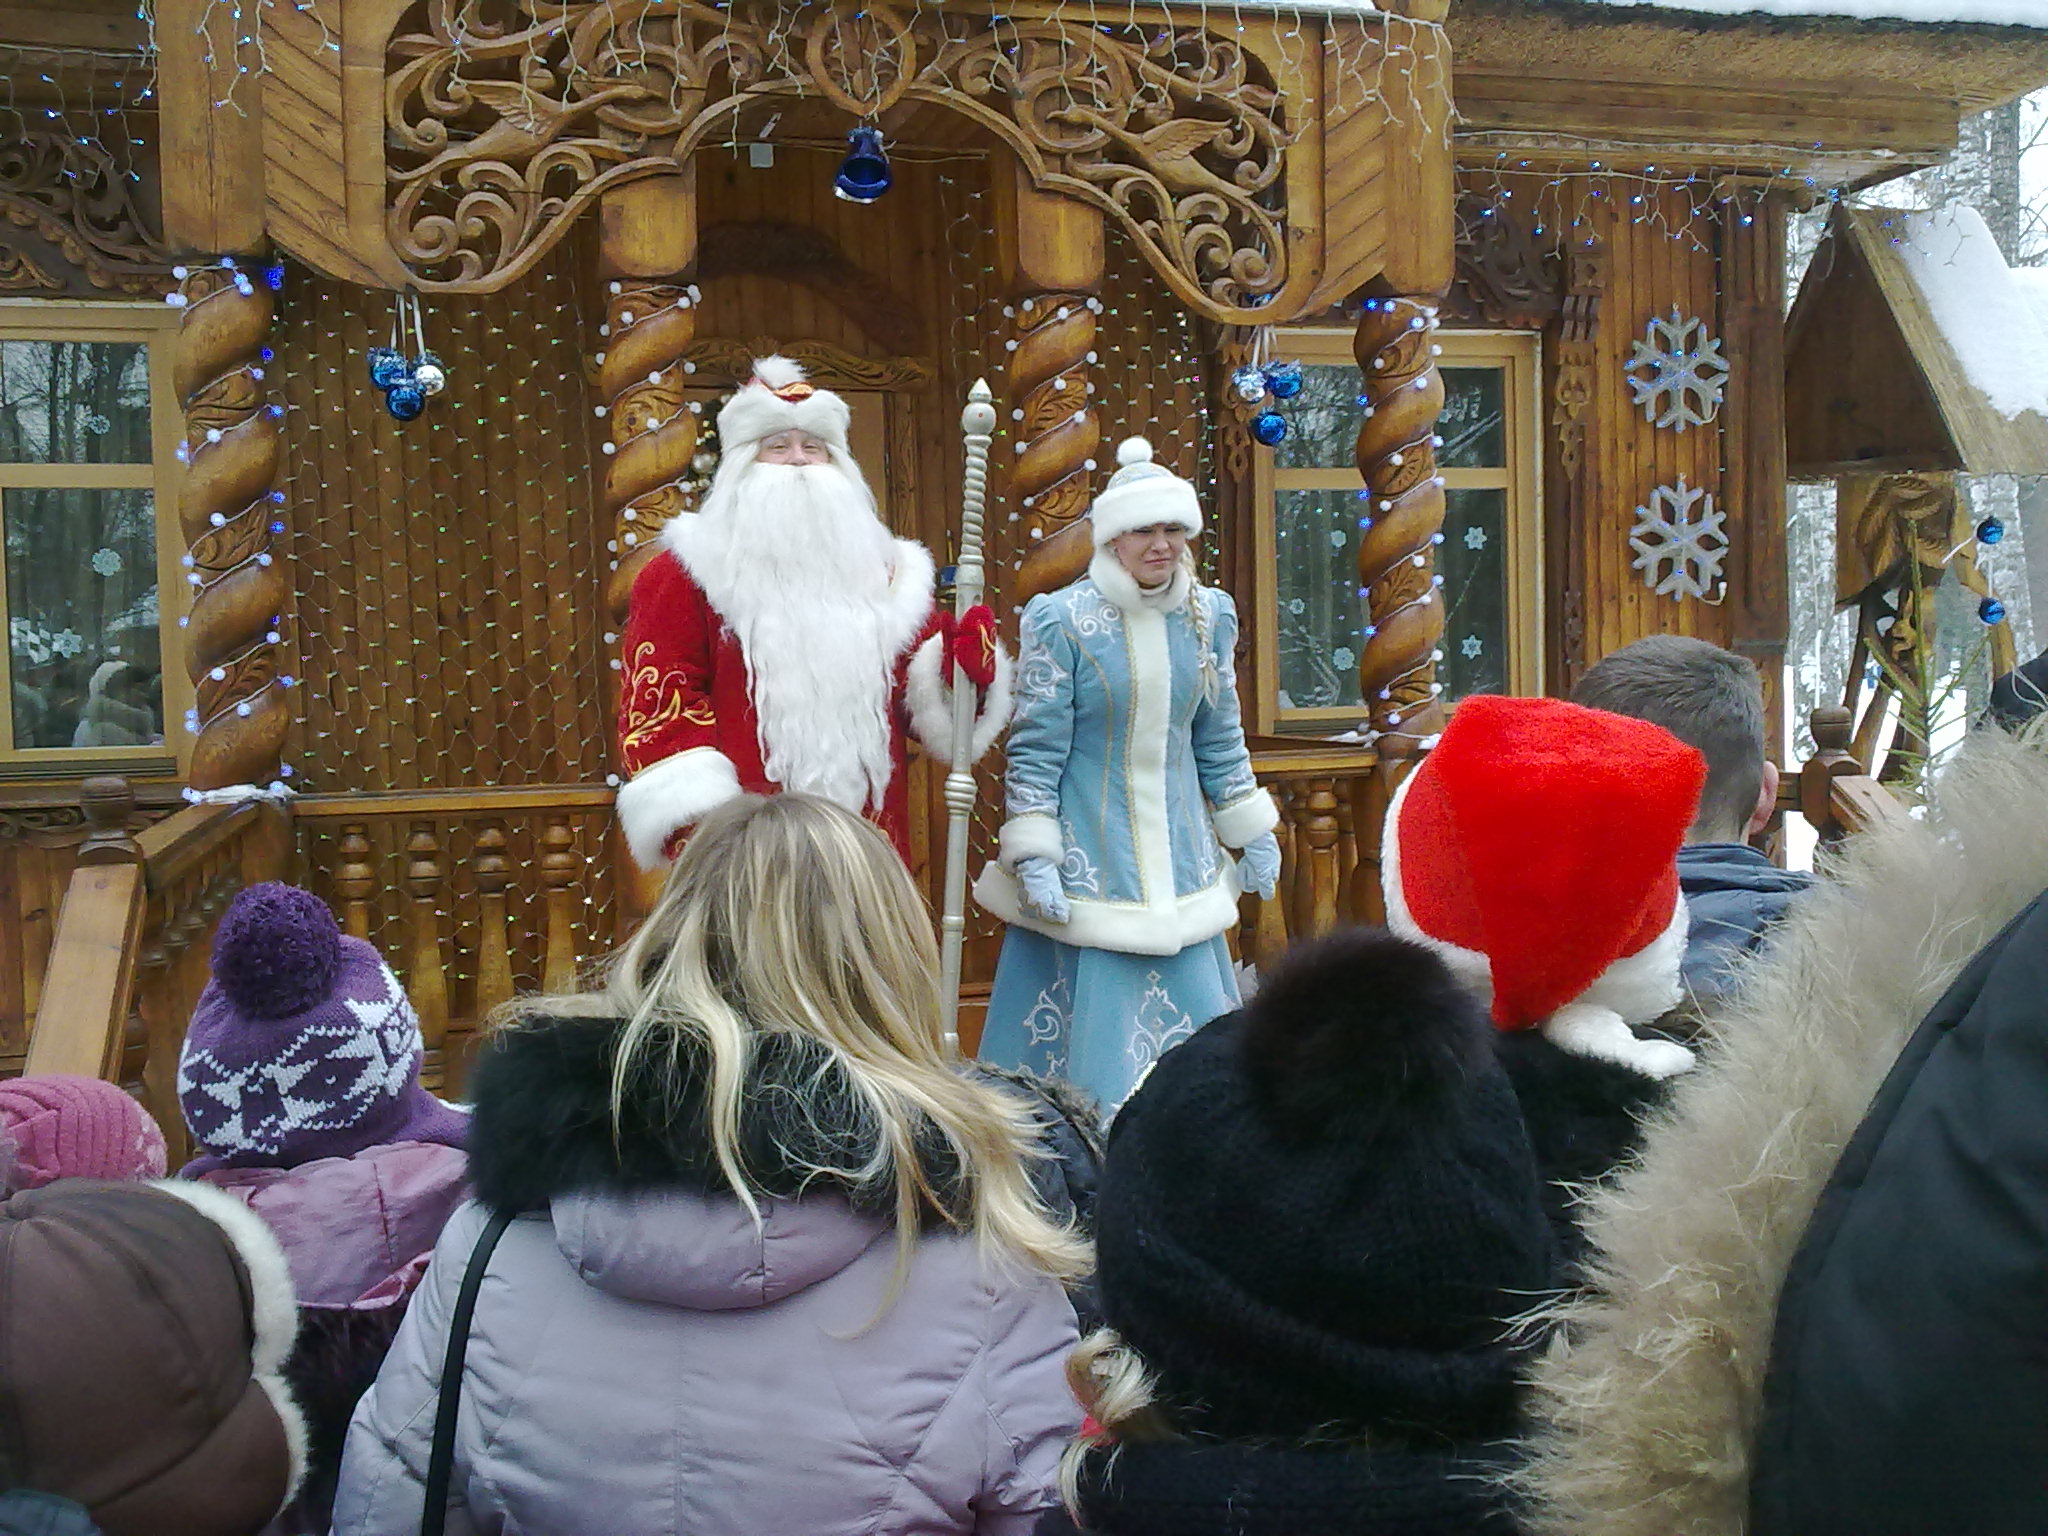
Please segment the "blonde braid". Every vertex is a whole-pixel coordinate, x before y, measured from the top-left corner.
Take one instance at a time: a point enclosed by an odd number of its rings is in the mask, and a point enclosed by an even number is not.
[[[1204,599],[1204,590],[1191,546],[1183,551],[1182,565],[1189,578],[1189,611],[1198,648],[1202,698],[1212,706],[1219,701],[1222,689],[1222,680],[1213,652],[1213,620]]]

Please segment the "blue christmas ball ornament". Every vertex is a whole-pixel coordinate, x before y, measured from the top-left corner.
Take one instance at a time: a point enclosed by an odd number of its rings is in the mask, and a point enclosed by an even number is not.
[[[1978,616],[1985,625],[1995,625],[2005,620],[2007,611],[2005,605],[1995,598],[1986,598],[1979,605]]]
[[[427,395],[411,378],[402,378],[386,391],[386,406],[391,416],[401,422],[408,422],[418,417],[426,407]]]
[[[1248,364],[1234,370],[1231,377],[1232,388],[1240,400],[1248,404],[1260,403],[1265,397],[1267,389],[1266,374],[1259,368]]]
[[[407,370],[406,359],[398,349],[386,346],[370,348],[367,357],[369,376],[374,386],[388,391],[405,378]]]
[[[1279,412],[1267,410],[1255,417],[1251,425],[1252,433],[1258,442],[1269,447],[1276,446],[1285,439],[1288,433],[1288,422]]]
[[[1978,524],[1975,530],[1975,536],[1981,542],[1988,545],[1996,544],[2002,540],[2006,533],[2005,524],[1995,516],[1986,518]]]
[[[1265,385],[1276,399],[1287,400],[1296,397],[1304,386],[1300,363],[1290,361],[1269,363],[1264,370]]]

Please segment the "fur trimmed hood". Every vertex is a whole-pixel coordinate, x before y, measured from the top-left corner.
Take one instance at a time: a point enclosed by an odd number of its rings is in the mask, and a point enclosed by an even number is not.
[[[568,1194],[646,1192],[672,1187],[701,1195],[730,1192],[715,1155],[708,1120],[709,1062],[695,1049],[684,1048],[673,1079],[647,1070],[631,1082],[615,1132],[611,1112],[611,1080],[622,1022],[613,1018],[542,1017],[494,1035],[477,1061],[473,1081],[475,1108],[469,1147],[471,1181],[479,1199],[494,1210],[528,1211]],[[839,1059],[818,1042],[787,1034],[757,1035],[738,1131],[742,1166],[758,1193],[792,1200],[818,1187],[845,1196],[857,1209],[885,1213],[893,1209],[895,1175],[883,1148],[883,1132],[854,1090]],[[932,1213],[950,1222],[963,1221],[966,1202],[958,1157],[935,1127],[917,1138],[924,1175],[946,1208]],[[873,1164],[865,1179],[835,1178],[818,1167],[856,1168]],[[812,1107],[807,1115],[793,1109],[799,1101]]]
[[[1925,820],[1901,819],[1849,841],[1818,886],[1791,910],[1762,958],[1746,971],[1726,1013],[1711,1019],[1702,1067],[1676,1083],[1669,1106],[1650,1123],[1638,1166],[1584,1204],[1593,1291],[1550,1315],[1562,1327],[1533,1374],[1540,1428],[1523,1484],[1533,1503],[1529,1528],[1543,1536],[1736,1536],[1747,1526],[1753,1445],[1782,1285],[1820,1195],[1904,1044],[1959,973],[2048,883],[2048,738],[2019,743],[1995,731],[1976,732],[1941,776]]]

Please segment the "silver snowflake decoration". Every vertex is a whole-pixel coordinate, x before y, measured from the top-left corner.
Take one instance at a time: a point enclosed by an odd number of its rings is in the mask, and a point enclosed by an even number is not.
[[[1636,341],[1626,371],[1635,404],[1643,406],[1645,418],[1659,427],[1676,427],[1681,433],[1689,426],[1702,426],[1716,419],[1730,370],[1718,339],[1710,336],[1704,320],[1684,317],[1676,304],[1669,318],[1654,317],[1648,322],[1646,340]]]
[[[1483,641],[1477,634],[1468,634],[1461,643],[1461,654],[1468,659],[1475,659],[1483,653]]]
[[[1475,525],[1468,528],[1464,535],[1464,546],[1469,550],[1476,551],[1483,550],[1488,542],[1486,530],[1480,526]]]
[[[1724,529],[1725,513],[1715,508],[1713,497],[1701,488],[1689,487],[1682,475],[1675,486],[1659,486],[1652,491],[1648,506],[1639,506],[1629,541],[1637,556],[1632,563],[1658,595],[1703,598],[1721,581],[1722,564],[1730,545]]]

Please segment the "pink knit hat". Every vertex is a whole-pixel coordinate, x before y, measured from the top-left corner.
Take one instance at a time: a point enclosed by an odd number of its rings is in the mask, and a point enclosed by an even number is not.
[[[164,1138],[154,1119],[130,1095],[114,1084],[81,1076],[51,1074],[0,1081],[0,1129],[15,1145],[15,1169],[6,1184],[8,1193],[38,1188],[60,1179],[145,1180],[165,1177],[167,1154]]]

